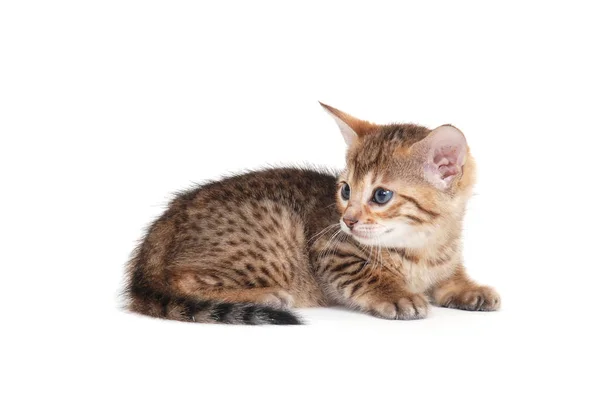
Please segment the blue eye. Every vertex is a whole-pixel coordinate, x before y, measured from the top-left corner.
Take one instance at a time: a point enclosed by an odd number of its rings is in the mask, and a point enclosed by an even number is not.
[[[392,197],[393,196],[393,192],[382,188],[379,188],[374,191],[372,201],[378,204],[384,204],[388,202]]]
[[[344,183],[341,188],[341,192],[340,193],[343,200],[349,200],[350,196],[350,187],[348,183]]]

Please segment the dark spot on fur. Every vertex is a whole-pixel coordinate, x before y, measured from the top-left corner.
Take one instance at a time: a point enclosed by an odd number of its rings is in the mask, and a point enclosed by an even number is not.
[[[265,278],[259,276],[259,277],[256,278],[256,280],[261,287],[268,287],[268,281],[264,279]]]

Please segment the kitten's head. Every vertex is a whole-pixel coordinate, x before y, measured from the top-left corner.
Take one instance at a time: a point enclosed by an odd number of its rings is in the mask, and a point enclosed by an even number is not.
[[[420,248],[426,245],[433,238],[448,234],[439,231],[456,229],[462,219],[466,202],[470,195],[474,181],[475,169],[464,135],[456,128],[450,125],[444,125],[432,130],[412,124],[379,125],[357,119],[332,107],[322,104],[337,123],[348,146],[346,169],[338,179],[337,204],[341,215],[340,224],[343,231],[351,235],[360,243],[374,246]]]

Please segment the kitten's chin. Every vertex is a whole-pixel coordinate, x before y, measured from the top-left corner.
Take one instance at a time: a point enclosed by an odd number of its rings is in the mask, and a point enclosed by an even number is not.
[[[429,239],[429,233],[415,230],[414,228],[409,226],[408,230],[400,229],[393,229],[389,232],[384,234],[379,240],[379,244],[384,247],[393,248],[420,248],[425,247]]]

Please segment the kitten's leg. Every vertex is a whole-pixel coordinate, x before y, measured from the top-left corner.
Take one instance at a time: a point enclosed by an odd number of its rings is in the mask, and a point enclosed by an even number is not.
[[[279,288],[252,288],[252,289],[210,290],[202,291],[198,296],[202,297],[202,299],[211,300],[215,300],[234,303],[245,302],[261,304],[267,305],[276,308],[290,308],[294,306],[294,297],[288,292]]]
[[[475,311],[494,311],[500,309],[501,300],[499,294],[491,287],[479,285],[471,280],[466,273],[464,267],[460,266],[452,276],[439,284],[431,290],[431,296],[435,305],[444,307]]]
[[[291,294],[282,288],[277,286],[261,287],[251,287],[250,284],[246,285],[231,281],[226,281],[230,276],[225,277],[225,274],[221,277],[217,274],[205,274],[193,272],[178,274],[172,282],[179,293],[192,297],[205,300],[212,300],[235,303],[246,302],[268,305],[277,308],[286,308],[294,306],[294,299]]]
[[[321,280],[324,284],[328,293],[339,302],[346,305],[382,318],[406,320],[419,319],[426,317],[428,310],[428,302],[425,296],[408,291],[401,277],[393,275],[379,267],[370,265],[364,260],[353,257],[349,258],[331,258],[326,265],[319,270]]]

